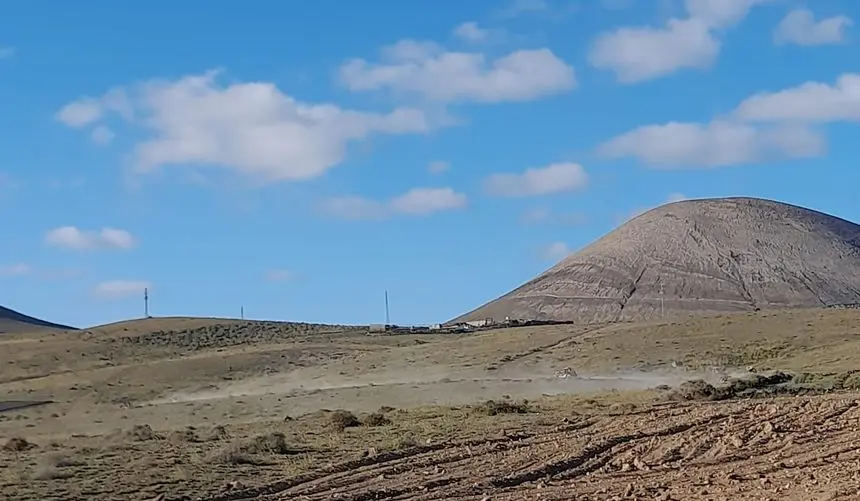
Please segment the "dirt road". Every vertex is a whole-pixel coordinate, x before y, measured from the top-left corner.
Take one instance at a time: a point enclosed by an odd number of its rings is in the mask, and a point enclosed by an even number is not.
[[[537,434],[513,430],[506,435],[452,444],[428,444],[339,464],[325,470],[288,479],[259,488],[210,497],[205,501],[268,500],[324,500],[359,501],[391,499],[437,500],[450,499],[473,500],[573,499],[584,500],[638,499],[729,500],[818,500],[857,499],[860,491],[860,401],[855,396],[792,398],[712,404],[702,403],[659,406],[640,413],[598,416],[573,416],[561,422],[554,430]]]

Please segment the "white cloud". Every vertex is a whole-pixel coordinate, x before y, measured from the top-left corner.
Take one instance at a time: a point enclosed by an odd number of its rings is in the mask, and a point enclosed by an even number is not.
[[[274,282],[280,282],[287,281],[291,280],[295,278],[295,274],[288,270],[284,269],[274,269],[266,271],[266,280]]]
[[[804,46],[811,46],[833,44],[838,44],[845,41],[847,29],[853,25],[852,19],[844,15],[838,15],[817,21],[812,11],[805,8],[796,8],[788,13],[776,27],[773,37],[774,43],[778,45],[793,44]]]
[[[476,22],[466,22],[461,24],[454,29],[454,34],[461,39],[472,42],[477,42],[485,40],[488,38],[489,34],[488,30],[480,28]]]
[[[125,90],[121,88],[113,88],[99,98],[83,97],[64,106],[54,115],[57,120],[72,128],[82,128],[94,124],[110,113],[116,113],[128,120],[132,119],[134,111],[132,104]]]
[[[105,126],[101,125],[94,128],[91,133],[91,138],[93,142],[99,145],[107,145],[114,139],[116,134],[109,128]]]
[[[818,82],[807,82],[795,87],[776,92],[765,92],[757,94],[743,101],[735,110],[735,114],[739,119],[758,122],[783,122],[787,121],[815,123],[822,123],[840,121],[860,122],[860,74],[852,73],[845,73],[838,78],[834,85]]]
[[[0,59],[4,59],[13,57],[15,55],[16,51],[17,50],[13,47],[9,46],[0,46]]]
[[[560,260],[568,256],[572,251],[565,242],[554,242],[545,246],[540,249],[540,254],[543,259],[554,261]]]
[[[375,64],[362,59],[353,59],[340,67],[340,79],[351,91],[369,91],[386,89],[439,102],[480,102],[484,103],[529,101],[570,90],[577,86],[574,68],[559,58],[550,49],[519,50],[490,61],[482,53],[458,52],[447,52],[434,43],[406,40],[383,49],[381,61]]]
[[[18,276],[30,274],[33,271],[31,266],[24,263],[14,263],[16,264],[4,265],[0,265],[0,276]]]
[[[161,166],[219,167],[245,173],[263,181],[302,180],[316,177],[344,160],[348,144],[379,134],[410,134],[427,132],[431,128],[426,114],[416,109],[398,108],[386,114],[348,110],[331,104],[306,104],[282,93],[274,84],[265,82],[239,83],[223,86],[216,81],[217,70],[203,74],[188,76],[173,81],[161,80],[147,82],[129,90],[117,88],[101,98],[82,98],[65,106],[58,114],[58,119],[75,128],[97,123],[109,112],[114,112],[149,132],[150,136],[136,145],[133,156],[137,172],[146,172]],[[117,105],[123,101],[115,96],[127,96],[132,108]]]
[[[502,173],[491,175],[484,182],[485,189],[492,195],[503,197],[517,197],[534,196],[573,191],[585,188],[588,183],[588,176],[583,167],[575,163],[557,163],[539,168],[531,168],[520,174]]]
[[[464,209],[468,201],[466,195],[457,192],[450,188],[414,188],[403,194],[385,201],[376,200],[353,196],[334,198],[323,201],[321,205],[322,211],[332,216],[344,219],[359,220],[379,220],[399,214],[417,216],[424,216],[439,212]]]
[[[443,161],[432,161],[428,166],[428,171],[433,174],[439,174],[448,171],[450,168],[450,163]]]
[[[85,231],[73,226],[66,226],[53,229],[45,234],[45,242],[50,245],[77,250],[95,250],[102,249],[129,250],[136,246],[137,242],[131,233],[125,230],[106,227],[96,231]]]
[[[142,296],[145,289],[152,289],[152,285],[149,281],[133,280],[113,280],[100,283],[93,288],[93,292],[96,296],[107,299],[118,299],[133,296]]]
[[[622,83],[636,83],[668,74],[683,68],[703,69],[711,65],[719,54],[721,44],[711,33],[707,25],[695,19],[687,20],[671,19],[665,28],[638,27],[634,28],[621,28],[616,31],[599,35],[590,50],[588,56],[589,60],[594,67],[613,71]]]
[[[710,27],[715,28],[725,28],[737,24],[745,18],[753,7],[771,2],[775,0],[685,0],[685,6],[690,18],[700,20]]]
[[[467,203],[467,199],[466,195],[456,192],[450,188],[414,188],[402,195],[394,198],[389,203],[390,209],[397,213],[420,215],[426,215],[437,212],[451,210],[462,209],[466,207]]]
[[[803,158],[821,155],[826,148],[824,137],[807,127],[786,125],[769,128],[761,128],[750,125],[725,121],[714,121],[706,124],[670,122],[665,124],[643,126],[609,140],[598,147],[598,153],[609,158],[632,157],[652,166],[664,168],[683,167],[718,167],[749,163],[778,158]]]
[[[686,0],[685,5],[688,16],[682,19],[670,18],[663,27],[624,27],[598,35],[589,51],[588,59],[595,68],[613,71],[620,82],[630,84],[646,81],[684,69],[704,69],[710,67],[718,57],[721,48],[720,31],[741,21],[754,5],[766,3],[772,0]]]

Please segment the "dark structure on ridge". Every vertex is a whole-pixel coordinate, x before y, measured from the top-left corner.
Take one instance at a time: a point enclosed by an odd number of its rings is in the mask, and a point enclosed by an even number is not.
[[[16,311],[0,306],[0,334],[16,332],[27,332],[46,329],[77,330],[73,327],[57,324],[25,315]]]
[[[638,216],[516,289],[452,321],[457,322],[490,318],[500,322],[505,319],[567,321],[586,323],[659,319],[663,310],[666,316],[773,309],[860,304],[860,225],[813,210],[774,201],[752,198],[721,198],[682,201],[663,205]]]

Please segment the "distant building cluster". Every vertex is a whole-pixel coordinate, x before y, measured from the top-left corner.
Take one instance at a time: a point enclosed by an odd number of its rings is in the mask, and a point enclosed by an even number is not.
[[[447,324],[434,324],[423,326],[405,326],[382,324],[372,324],[368,326],[368,333],[380,335],[387,334],[434,333],[461,333],[494,329],[512,327],[543,325],[565,324],[569,324],[574,322],[562,321],[550,321],[530,320],[512,319],[507,317],[503,320],[499,321],[492,318],[488,318]]]

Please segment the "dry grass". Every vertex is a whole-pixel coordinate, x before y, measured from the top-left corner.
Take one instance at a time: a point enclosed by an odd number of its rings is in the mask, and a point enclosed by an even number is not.
[[[103,492],[111,500],[112,477],[123,486],[154,486],[171,495],[187,494],[194,497],[241,476],[244,482],[260,483],[308,471],[338,461],[391,451],[511,432],[551,430],[575,416],[613,416],[645,411],[669,391],[606,392],[555,397],[519,393],[503,399],[503,378],[529,376],[569,366],[581,374],[610,372],[621,369],[704,369],[725,364],[779,369],[792,373],[791,391],[815,393],[860,389],[860,310],[802,310],[721,316],[651,324],[618,324],[594,330],[576,325],[507,329],[470,335],[366,336],[359,332],[334,333],[278,323],[257,332],[239,322],[210,319],[158,319],[117,324],[63,336],[53,333],[0,337],[0,393],[19,399],[50,396],[59,404],[0,415],[0,434],[28,439],[0,451],[0,498],[34,501],[46,498],[75,499],[82,491]],[[162,405],[137,405],[154,398],[246,384],[253,391],[268,383],[264,393]],[[42,459],[48,452],[65,455],[81,466]],[[694,389],[709,400],[722,391],[717,386]],[[457,404],[427,407],[422,404],[457,397]],[[750,396],[750,387],[734,386],[733,395]],[[348,410],[312,412],[341,406]],[[411,382],[422,377],[432,383]],[[70,488],[67,498],[57,493]]]

